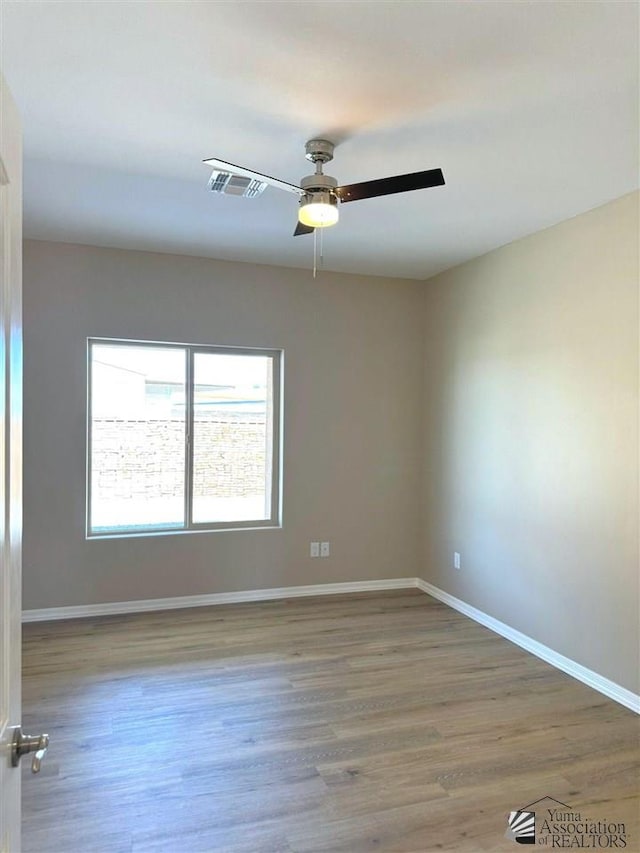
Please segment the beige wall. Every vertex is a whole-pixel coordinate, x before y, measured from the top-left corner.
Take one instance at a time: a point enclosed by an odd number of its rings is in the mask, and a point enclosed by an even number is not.
[[[422,283],[322,273],[315,281],[310,272],[156,254],[27,241],[25,248],[25,464],[24,605],[26,609],[316,583],[416,576],[420,563]],[[284,528],[280,530],[238,531],[85,541],[86,338],[93,335],[194,343],[283,347],[285,354]],[[309,559],[310,540],[330,540],[332,553],[329,559]]]
[[[314,281],[309,272],[136,252],[34,242],[25,246],[25,468],[24,607],[34,608],[328,582],[419,576],[629,689],[638,691],[638,195],[634,194],[508,246],[423,283],[327,274]],[[84,534],[86,397],[85,341],[88,335],[285,348],[284,529],[267,531],[186,534],[85,542]],[[311,539],[330,539],[333,553],[327,561],[308,558]],[[453,570],[453,550],[462,552],[462,570]]]
[[[637,192],[435,277],[426,284],[425,354],[424,539],[426,580],[636,693],[639,687],[638,492],[638,196]],[[461,552],[462,570],[453,569],[453,550]]]

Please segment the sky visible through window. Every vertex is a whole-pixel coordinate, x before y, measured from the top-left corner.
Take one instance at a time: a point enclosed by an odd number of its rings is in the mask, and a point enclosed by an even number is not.
[[[110,345],[93,344],[93,362],[99,361],[110,366],[140,373],[149,380],[169,382],[185,382],[185,350],[178,348],[168,348],[144,346]],[[199,360],[198,373],[198,382],[216,384],[223,379],[241,387],[265,386],[264,363],[266,357],[215,353],[215,358]]]

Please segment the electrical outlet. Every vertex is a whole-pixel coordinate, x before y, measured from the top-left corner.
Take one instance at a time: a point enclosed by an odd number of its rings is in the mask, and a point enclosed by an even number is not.
[[[310,558],[316,558],[320,556],[320,542],[310,542]]]
[[[459,552],[454,552],[454,568],[459,570],[460,568],[461,570],[461,557]]]
[[[330,557],[330,544],[328,541],[320,542],[320,557]]]

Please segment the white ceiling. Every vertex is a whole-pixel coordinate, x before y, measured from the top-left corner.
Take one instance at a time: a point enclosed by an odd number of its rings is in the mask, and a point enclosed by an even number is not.
[[[304,2],[3,2],[1,8],[3,69],[23,116],[25,135],[25,230],[35,238],[164,251],[309,268],[313,237],[291,237],[297,214],[296,197],[271,187],[254,200],[211,194],[206,188],[209,171],[201,159],[219,157],[295,183],[312,169],[304,157],[304,141],[318,135],[340,142],[328,171],[342,184],[441,166],[447,186],[344,205],[338,226],[324,233],[324,261],[326,269],[420,279],[627,193],[638,186],[638,4],[631,2]]]

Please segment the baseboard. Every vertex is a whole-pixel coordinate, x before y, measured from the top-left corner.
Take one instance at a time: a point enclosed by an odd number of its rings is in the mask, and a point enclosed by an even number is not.
[[[307,585],[154,599],[150,599],[26,610],[22,613],[22,621],[26,623],[145,612],[235,603],[247,603],[301,597],[417,588],[491,630],[548,663],[636,713],[640,713],[640,696],[594,672],[420,578],[405,578]]]
[[[640,695],[635,694],[612,681],[585,667],[468,604],[452,595],[425,581],[418,578],[415,584],[419,589],[517,645],[548,663],[636,713],[640,713]]]
[[[416,588],[418,578],[406,578],[320,584],[219,593],[152,599],[126,601],[25,610],[22,615],[22,621],[26,623],[111,615],[125,614],[235,603],[245,603],[301,597],[379,591],[398,589]]]

